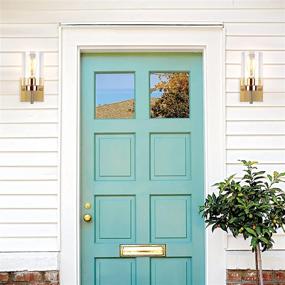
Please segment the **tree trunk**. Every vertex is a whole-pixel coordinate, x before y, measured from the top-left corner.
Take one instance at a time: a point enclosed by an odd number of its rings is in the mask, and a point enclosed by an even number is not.
[[[256,277],[257,281],[256,284],[258,285],[260,284],[259,279],[259,273],[258,268],[259,270],[258,255],[257,249],[256,247],[254,253],[255,251],[255,258],[256,272]]]
[[[262,262],[261,255],[260,244],[258,244],[258,245],[255,252],[256,253],[255,257],[256,255],[256,269],[258,274],[257,275],[258,284],[260,285],[264,285],[262,271],[263,271],[262,268]]]

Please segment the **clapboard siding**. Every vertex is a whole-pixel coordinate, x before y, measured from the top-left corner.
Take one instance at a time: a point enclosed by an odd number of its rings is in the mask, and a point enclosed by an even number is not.
[[[253,135],[266,135],[270,136],[284,134],[285,126],[285,122],[283,121],[266,121],[266,116],[264,121],[233,121],[229,122],[229,120],[226,124],[226,129],[227,135],[240,135],[244,136]],[[270,144],[268,147],[270,148]]]
[[[58,137],[58,125],[57,123],[51,124],[53,123],[45,124],[35,122],[33,123],[27,123],[23,124],[19,123],[9,124],[0,124],[0,138],[53,138]]]
[[[55,224],[2,224],[0,228],[0,238],[4,237],[9,238],[15,236],[28,238],[29,237],[38,237],[36,236],[45,237],[56,237],[57,235],[57,225]]]
[[[255,36],[253,35],[249,37],[241,36],[227,36],[226,45],[226,49],[229,50],[281,50],[285,50],[285,40],[284,36]]]
[[[271,136],[272,135],[266,136],[254,136],[250,135],[244,136],[234,136],[228,135],[227,138],[227,149],[230,150],[266,150],[264,149],[274,150],[285,149],[285,132],[283,135]]]
[[[21,67],[22,61],[22,53],[20,52],[1,52],[0,55],[0,65],[1,67],[5,66],[16,67]],[[57,51],[55,52],[45,52],[44,59],[44,65],[47,66],[58,66],[58,53]]]
[[[9,152],[7,151],[3,152],[0,152],[0,167],[3,166],[39,166],[37,165],[44,166],[57,166],[58,162],[57,152],[44,151],[21,151],[23,152],[16,151],[18,152],[12,151]]]
[[[284,23],[276,24],[270,23],[246,24],[241,23],[226,25],[226,63],[225,67],[226,79],[226,109],[227,131],[226,144],[227,174],[230,175],[234,173],[239,177],[243,176],[242,168],[238,161],[240,159],[245,159],[258,161],[261,169],[271,172],[275,170],[285,172],[285,56],[285,27]],[[264,68],[263,66],[264,82],[264,102],[251,104],[239,102],[239,80],[241,73],[241,51],[248,50],[259,50],[263,52]],[[233,251],[248,250],[248,243],[240,239],[235,239],[231,236],[228,236],[228,250]],[[284,235],[278,235],[276,239],[275,249],[285,249]],[[232,264],[233,257],[228,256],[228,264]],[[285,183],[280,186],[285,188]]]
[[[1,80],[6,81],[10,81],[8,80],[14,81],[16,77],[17,78],[23,77],[22,76],[22,67],[20,66],[7,66],[3,67],[0,67],[0,76]],[[49,81],[52,80],[57,80],[58,78],[58,68],[55,66],[47,66],[45,67],[44,68],[45,80]]]
[[[226,117],[227,121],[264,121],[264,120],[269,121],[281,121],[285,120],[285,107],[264,107],[258,106],[250,108],[250,107],[245,108],[241,106],[236,106],[238,107],[227,107],[227,112]]]
[[[0,24],[0,31],[1,42],[0,49],[0,225],[0,250],[5,251],[59,251],[59,227],[58,212],[59,198],[58,167],[59,163],[58,148],[58,80],[59,76],[58,67],[58,23],[52,24]],[[22,52],[30,50],[39,50],[44,52],[45,102],[32,104],[19,102],[19,79],[22,74]]]
[[[23,181],[30,180],[57,180],[58,176],[58,172],[57,167],[53,166],[43,166],[37,165],[39,166],[10,166],[0,167],[0,181],[3,180],[3,181],[10,180],[25,180]]]
[[[19,26],[19,24],[0,24],[0,28],[1,38],[36,38],[34,37],[41,38],[57,38],[58,36],[58,25],[56,24],[45,24],[41,25],[27,24],[23,24]]]
[[[240,98],[240,94],[237,92],[230,92],[232,93],[227,93],[226,102],[226,106],[230,107],[237,106],[243,106],[243,108],[247,108],[264,107],[269,107],[273,106],[280,107],[280,106],[284,107],[285,105],[285,93],[270,93],[264,92],[263,97],[264,95],[263,102],[256,102],[252,105],[246,104],[241,105]],[[1,96],[0,99],[1,101]]]
[[[239,23],[238,25],[236,24],[227,24],[226,26],[226,30],[227,36],[239,36],[237,37],[244,36],[251,36],[249,37],[256,36],[260,36],[262,37],[267,36],[271,38],[273,36],[285,36],[285,24],[283,23],[252,23],[249,25],[246,23]]]
[[[58,112],[57,109],[36,109],[34,108],[33,110],[29,109],[18,109],[17,111],[11,110],[1,110],[0,115],[0,122],[1,124],[8,123],[28,123],[32,122],[45,123],[56,123],[58,120],[57,116]],[[24,108],[24,103],[23,106]]]
[[[56,237],[44,237],[39,236],[35,237],[18,237],[0,238],[0,251],[5,251],[3,252],[11,251],[15,252],[19,251],[23,251],[23,247],[26,251],[55,251],[55,250],[58,246],[57,242]]]
[[[10,180],[12,181],[0,181],[0,195],[4,194],[13,195],[32,195],[30,194],[39,195],[44,195],[46,194],[51,195],[58,194],[57,183],[57,181],[50,181],[46,180],[38,181],[16,181]]]
[[[15,153],[15,154],[19,152],[38,152],[42,151],[49,152],[57,152],[58,144],[58,139],[56,138],[4,138],[0,138],[0,152],[10,152],[10,154]]]
[[[285,93],[285,89],[284,78],[282,78],[266,79],[266,78],[263,80],[264,84],[264,92],[269,93],[281,93],[279,92]],[[239,79],[235,79],[227,78],[226,81],[226,92],[239,92],[240,85],[240,81]]]
[[[4,81],[6,80],[1,80],[0,83],[0,94],[5,95],[19,95],[19,80],[15,79],[16,80]],[[44,84],[45,92],[45,93],[49,95],[53,94],[58,94],[58,81],[51,81],[45,80],[45,86]]]
[[[263,61],[265,65],[268,64],[285,64],[285,51],[276,50],[270,51],[264,51],[263,49]],[[232,51],[226,50],[226,64],[240,64],[241,62],[241,52],[243,51]]]
[[[1,110],[5,110],[14,109],[12,110],[19,109],[24,109],[22,108],[29,109],[46,109],[44,108],[52,109],[56,109],[58,106],[58,98],[57,94],[53,95],[50,95],[46,94],[45,97],[45,104],[43,104],[35,102],[33,105],[28,103],[24,103],[19,101],[19,94],[15,95],[0,95],[0,108]]]
[[[57,210],[53,209],[0,209],[0,224],[44,224],[42,225],[49,224],[53,224],[58,222],[58,217]],[[22,251],[25,251],[25,248],[23,248]],[[16,234],[15,237],[17,236]]]
[[[284,163],[285,159],[285,148],[283,145],[283,149],[278,149],[270,150],[266,149],[258,150],[253,149],[249,150],[244,149],[240,150],[239,149],[227,150],[227,162],[229,163],[233,163],[237,162],[240,158],[247,160],[259,161],[259,163]]]
[[[0,205],[1,209],[56,209],[57,207],[57,196],[53,194],[54,195],[20,195],[14,196],[16,195],[11,195],[3,194],[2,196],[1,194]]]
[[[263,70],[263,77],[267,79],[276,78],[281,78],[285,79],[285,65],[283,64],[265,64]],[[241,65],[237,64],[233,65],[234,64],[227,64],[226,67],[226,74],[227,78],[240,79]]]
[[[284,13],[285,3],[281,0],[258,0],[172,1],[152,0],[115,2],[110,0],[104,1],[72,1],[67,4],[63,1],[13,1],[3,0],[0,21],[0,201],[0,223],[5,226],[0,229],[0,250],[11,251],[59,251],[58,215],[59,195],[58,183],[59,175],[58,133],[60,121],[58,87],[59,78],[58,27],[60,22],[137,22],[210,22],[225,23],[225,49],[226,159],[227,174],[237,173],[239,177],[243,174],[238,159],[249,159],[261,161],[260,167],[269,171],[276,170],[285,171],[285,32]],[[22,51],[39,50],[45,52],[45,102],[32,105],[19,102],[19,76],[21,75]],[[239,102],[239,85],[241,54],[245,49],[262,51],[264,60],[264,102],[251,105]],[[230,236],[228,240],[228,249],[232,252],[245,249],[245,243],[234,240]],[[284,243],[278,243],[275,248],[284,248]],[[20,206],[21,202],[25,202],[21,209],[14,209]]]
[[[2,38],[1,41],[1,50],[3,51],[18,52],[19,50],[26,51],[36,50],[49,51],[57,51],[58,49],[58,38],[42,38],[35,37],[31,38]]]

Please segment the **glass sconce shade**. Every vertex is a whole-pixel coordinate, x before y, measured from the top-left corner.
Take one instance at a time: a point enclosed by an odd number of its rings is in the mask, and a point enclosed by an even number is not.
[[[241,68],[242,74],[241,78],[245,86],[255,86],[262,85],[262,80],[263,76],[262,71],[263,61],[261,52],[252,51],[242,52],[242,57]]]
[[[43,73],[43,52],[25,52],[23,54],[22,77],[20,81],[21,82],[20,91],[20,98],[22,102],[31,102],[32,104],[36,101],[43,101],[44,92]]]
[[[263,67],[263,62],[262,53],[254,51],[248,51],[242,53],[241,68],[240,92],[240,102],[250,102],[251,104],[254,102],[263,102],[263,81],[262,83],[263,75],[262,69]]]
[[[24,53],[23,54],[23,64],[22,77],[26,82],[29,85],[32,78],[38,86],[43,79],[43,53],[41,52],[26,52]]]

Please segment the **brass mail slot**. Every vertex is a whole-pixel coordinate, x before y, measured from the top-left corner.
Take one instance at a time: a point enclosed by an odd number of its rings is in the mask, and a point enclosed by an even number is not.
[[[120,256],[123,257],[165,257],[166,255],[166,246],[165,244],[161,245],[147,244],[143,244],[145,245],[120,245]]]

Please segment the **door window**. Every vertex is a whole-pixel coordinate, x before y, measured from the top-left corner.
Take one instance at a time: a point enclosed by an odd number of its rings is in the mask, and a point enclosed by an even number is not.
[[[151,118],[189,118],[189,72],[150,72],[150,110]]]
[[[130,72],[131,73],[124,72],[108,73],[95,73],[95,97],[96,106],[95,117],[98,119],[124,119],[133,118],[135,113],[135,74]]]

